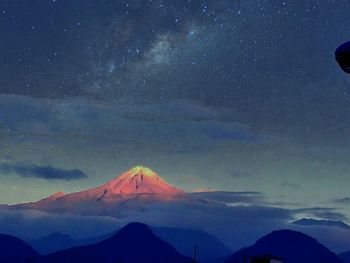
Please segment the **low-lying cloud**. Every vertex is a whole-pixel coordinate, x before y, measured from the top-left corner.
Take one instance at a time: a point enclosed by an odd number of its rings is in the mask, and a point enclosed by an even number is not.
[[[219,202],[227,205],[228,204],[246,204],[253,205],[266,204],[266,197],[260,192],[247,191],[243,192],[238,192],[218,191],[209,191],[205,192],[196,192],[189,194],[193,197],[198,198],[212,202]]]
[[[233,250],[250,245],[262,236],[274,230],[287,228],[301,231],[310,235],[319,240],[328,247],[338,252],[343,250],[350,245],[350,231],[346,229],[341,229],[330,226],[299,226],[291,223],[296,220],[304,217],[325,219],[329,220],[335,217],[346,220],[346,216],[339,213],[337,209],[317,207],[290,209],[269,204],[263,194],[259,192],[209,192],[207,193],[190,193],[191,199],[177,202],[143,202],[139,200],[131,200],[117,209],[107,209],[95,215],[72,214],[72,212],[50,214],[46,212],[33,210],[18,210],[7,206],[0,207],[0,233],[6,233],[31,238],[42,236],[55,232],[59,232],[69,234],[76,238],[81,238],[83,232],[85,237],[97,236],[114,231],[130,222],[141,222],[153,226],[178,227],[203,230],[217,237]],[[341,242],[333,236],[341,237]]]

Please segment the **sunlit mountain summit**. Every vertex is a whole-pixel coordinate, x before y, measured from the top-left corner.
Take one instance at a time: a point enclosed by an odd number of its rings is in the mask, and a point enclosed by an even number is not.
[[[103,190],[103,197],[116,195],[122,195],[129,194],[133,195],[138,194],[149,194],[170,195],[174,195],[183,193],[183,191],[169,184],[156,174],[155,172],[148,168],[143,166],[135,166],[128,171],[124,173],[116,178],[108,182],[108,183],[95,189]]]
[[[156,173],[149,168],[142,166],[136,166],[132,168],[106,183],[97,187],[78,192],[67,194],[62,192],[58,192],[48,197],[36,202],[25,203],[12,206],[14,208],[26,208],[42,210],[53,212],[70,212],[82,214],[99,214],[102,212],[109,215],[118,211],[115,208],[128,205],[133,201],[148,202],[152,201],[161,202],[165,202],[181,198],[185,193],[184,191],[171,185],[164,180]]]

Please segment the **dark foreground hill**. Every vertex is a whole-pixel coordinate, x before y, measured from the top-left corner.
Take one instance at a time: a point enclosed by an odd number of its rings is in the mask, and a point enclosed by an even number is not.
[[[113,236],[99,243],[85,246],[72,248],[54,253],[41,258],[40,262],[50,263],[61,262],[69,263],[70,262],[91,262],[102,263],[106,262],[123,263],[133,263],[137,262],[148,263],[187,263],[191,262],[191,259],[184,256],[179,253],[170,245],[156,236],[148,226],[140,223],[130,223]]]
[[[275,231],[261,238],[253,245],[247,248],[242,249],[232,255],[225,263],[244,263],[244,258],[248,259],[253,256],[261,256],[268,255],[283,258],[285,263],[342,263],[342,261],[333,253],[313,238],[309,236],[299,232],[288,230],[278,230],[280,231]]]
[[[218,258],[228,258],[233,252],[228,248],[219,240],[214,236],[201,230],[167,227],[152,227],[151,229],[158,237],[167,242],[183,255],[190,257],[193,256],[195,245],[197,248],[197,258],[201,263],[211,261]],[[29,244],[42,255],[47,255],[62,250],[79,246],[83,246],[98,243],[114,235],[118,232],[116,230],[115,232],[91,238],[76,240],[65,234],[59,233],[55,233],[42,237],[38,239],[29,241]],[[222,259],[216,262],[223,263]]]
[[[42,255],[46,255],[51,254],[58,251],[79,246],[84,246],[98,243],[106,239],[111,237],[117,233],[117,231],[106,234],[99,236],[90,237],[88,238],[75,240],[70,236],[66,234],[56,232],[46,236],[33,240],[29,240],[27,243],[31,245],[38,253]]]
[[[30,246],[20,239],[9,235],[0,234],[0,262],[29,262],[34,258],[38,256],[38,253]]]
[[[79,243],[71,237],[68,235],[60,233],[52,233],[52,234],[33,240],[27,242],[34,248],[34,249],[42,255],[46,255],[51,253],[70,248],[74,247],[79,245]]]
[[[227,247],[219,240],[214,236],[207,233],[203,231],[191,229],[187,229],[167,227],[154,227],[152,229],[157,236],[164,240],[168,242],[182,254],[188,256],[193,256],[194,248],[196,245],[197,249],[197,259],[200,263],[211,261],[217,258],[226,258],[232,254],[232,251]],[[223,260],[219,261],[223,263]]]
[[[344,262],[342,263],[350,263],[350,251],[349,251],[342,253],[337,256]]]

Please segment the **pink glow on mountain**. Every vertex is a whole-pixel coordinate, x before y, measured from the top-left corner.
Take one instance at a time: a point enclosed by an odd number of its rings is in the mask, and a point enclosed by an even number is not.
[[[115,208],[132,200],[147,201],[155,200],[160,201],[169,201],[184,197],[185,192],[169,184],[161,178],[154,172],[150,169],[142,166],[136,166],[128,171],[100,186],[90,189],[84,191],[67,194],[60,192],[54,194],[37,202],[15,205],[15,207],[22,208],[32,208],[42,210],[71,211],[69,212],[88,211],[103,210],[107,209],[105,205],[111,205]]]
[[[124,173],[120,176],[110,181],[106,184],[99,187],[111,194],[139,194],[146,193],[168,195],[174,195],[183,193],[183,191],[177,188],[172,186],[166,182],[161,178],[154,172],[148,168],[138,166]]]

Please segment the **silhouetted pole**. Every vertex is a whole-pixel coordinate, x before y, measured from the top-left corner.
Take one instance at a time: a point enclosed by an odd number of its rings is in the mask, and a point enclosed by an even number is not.
[[[196,263],[197,263],[196,255],[197,253],[197,245],[195,245],[193,258],[193,262]]]

